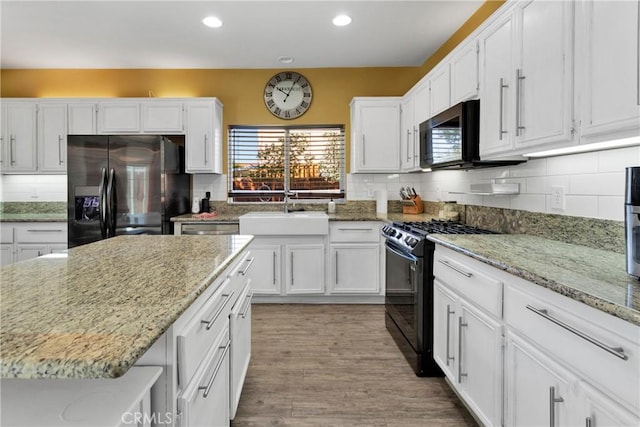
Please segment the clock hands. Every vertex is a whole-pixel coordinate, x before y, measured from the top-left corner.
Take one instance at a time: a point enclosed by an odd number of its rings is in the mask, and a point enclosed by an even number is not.
[[[285,91],[278,88],[281,92],[286,93],[286,95],[284,99],[283,100],[283,104],[287,100],[291,93],[293,88],[298,82],[300,80],[301,76],[297,76],[299,77],[293,82],[288,91],[289,92],[285,92]]]

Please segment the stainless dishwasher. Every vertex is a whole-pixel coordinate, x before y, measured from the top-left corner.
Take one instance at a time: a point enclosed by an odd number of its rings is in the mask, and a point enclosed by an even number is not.
[[[228,235],[239,234],[239,223],[231,222],[194,222],[192,223],[181,223],[180,232],[175,234],[190,235]]]

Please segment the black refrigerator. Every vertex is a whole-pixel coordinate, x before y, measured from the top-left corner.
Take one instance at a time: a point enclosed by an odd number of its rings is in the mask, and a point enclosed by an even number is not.
[[[184,137],[176,137],[175,142],[164,136],[145,135],[99,136],[90,135],[86,136],[69,136],[67,153],[68,167],[68,243],[70,248],[118,235],[137,234],[173,234],[173,227],[169,218],[189,212],[190,178],[185,172]]]

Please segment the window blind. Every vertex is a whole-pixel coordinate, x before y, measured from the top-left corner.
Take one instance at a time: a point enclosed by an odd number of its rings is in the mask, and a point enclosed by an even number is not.
[[[236,202],[283,202],[286,190],[293,199],[340,199],[344,197],[345,156],[344,126],[324,126],[289,126],[285,127],[265,126],[230,126],[228,135],[229,147],[229,197]]]

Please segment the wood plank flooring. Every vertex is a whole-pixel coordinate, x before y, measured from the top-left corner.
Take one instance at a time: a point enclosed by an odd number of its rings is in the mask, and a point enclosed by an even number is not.
[[[293,304],[253,304],[252,309],[252,358],[233,427],[264,426],[293,426],[297,427],[318,426],[476,426],[475,422],[442,378],[420,378],[415,375],[385,328],[383,305],[315,305]]]

